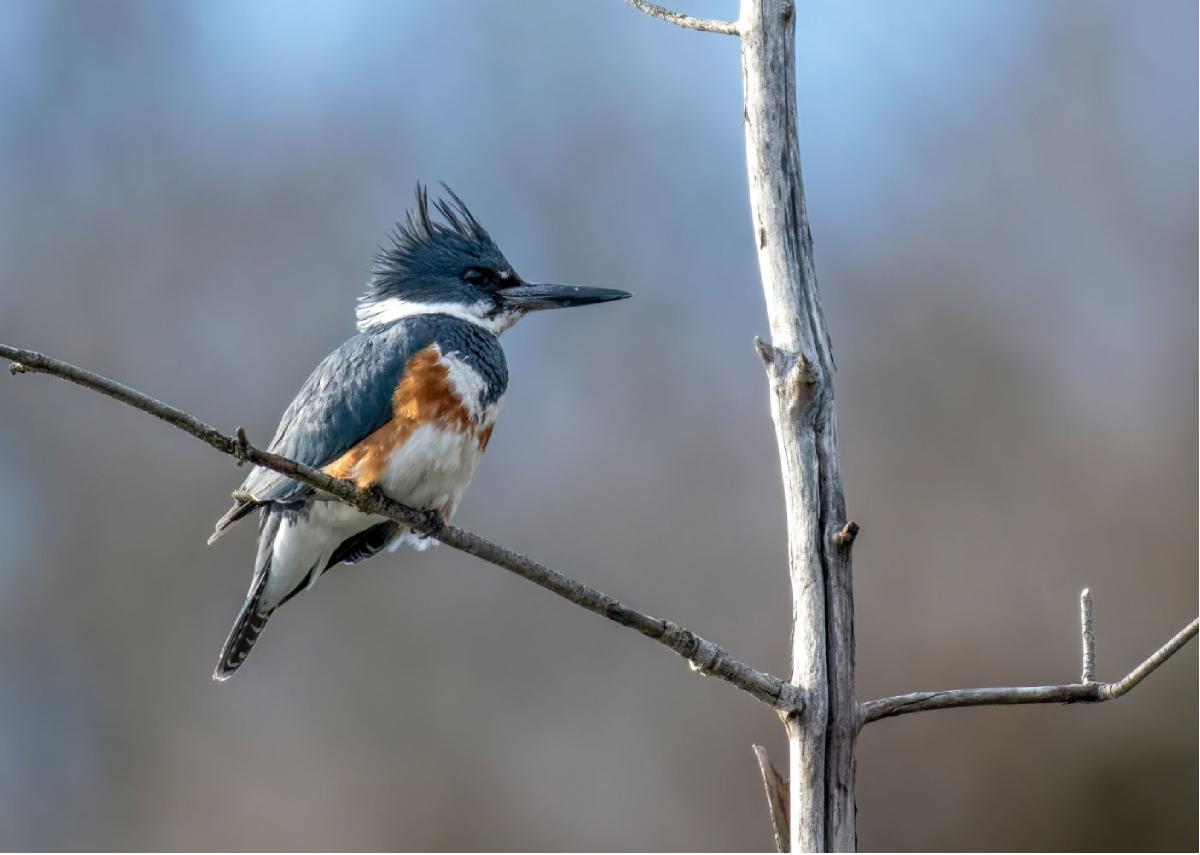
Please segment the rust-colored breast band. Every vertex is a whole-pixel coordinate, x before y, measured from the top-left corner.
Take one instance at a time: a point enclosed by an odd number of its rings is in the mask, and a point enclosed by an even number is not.
[[[393,418],[325,467],[323,471],[334,477],[353,479],[361,488],[377,484],[394,450],[404,444],[418,427],[428,424],[464,432],[470,428],[470,416],[450,381],[448,367],[442,362],[437,345],[429,345],[410,358],[392,396]]]

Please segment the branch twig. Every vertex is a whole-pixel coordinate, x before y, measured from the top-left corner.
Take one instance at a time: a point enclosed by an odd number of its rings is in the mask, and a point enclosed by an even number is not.
[[[918,692],[875,700],[860,705],[860,719],[863,725],[884,718],[937,709],[971,706],[1052,703],[1102,702],[1115,699],[1127,693],[1197,635],[1200,625],[1199,618],[1190,623],[1162,647],[1122,679],[1114,683],[1085,682],[1074,684],[1043,686],[949,690],[938,692]],[[1084,610],[1086,639],[1090,614],[1090,596],[1086,596]],[[1085,664],[1085,681],[1088,669]]]
[[[1099,701],[1115,699],[1125,695],[1197,635],[1200,630],[1200,617],[1185,627],[1162,647],[1123,678],[1115,683],[1101,684]]]
[[[784,853],[790,852],[788,808],[788,782],[775,768],[771,762],[765,748],[756,744],[752,746],[757,760],[768,804],[777,852]]]
[[[1095,638],[1093,616],[1093,605],[1090,590],[1086,588],[1081,592],[1080,599],[1081,633],[1082,643],[1082,658],[1081,683],[1090,684],[1095,682]]]
[[[692,30],[730,35],[739,35],[737,22],[708,19],[702,19],[676,12],[646,0],[624,0],[627,4],[652,17]]]
[[[650,616],[525,556],[455,526],[443,524],[435,515],[395,502],[377,490],[360,490],[350,481],[334,478],[320,471],[250,445],[240,427],[234,438],[178,409],[100,375],[44,355],[0,344],[0,357],[10,360],[12,374],[41,373],[59,377],[103,394],[162,419],[224,453],[302,481],[366,513],[386,517],[435,538],[445,544],[503,568],[579,606],[654,639],[688,660],[693,670],[722,679],[783,713],[801,711],[804,702],[798,689],[775,676],[756,670],[735,658],[718,645],[669,620]]]

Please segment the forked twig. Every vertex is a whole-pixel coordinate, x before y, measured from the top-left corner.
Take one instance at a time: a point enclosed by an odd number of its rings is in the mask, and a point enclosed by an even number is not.
[[[860,720],[863,725],[884,718],[931,710],[970,706],[1053,703],[1103,702],[1123,696],[1194,638],[1200,630],[1200,618],[1192,621],[1158,650],[1120,680],[1112,683],[1095,682],[1095,638],[1090,590],[1086,589],[1081,593],[1081,630],[1083,650],[1083,667],[1081,683],[1042,686],[948,690],[936,692],[918,692],[884,698],[860,704]]]

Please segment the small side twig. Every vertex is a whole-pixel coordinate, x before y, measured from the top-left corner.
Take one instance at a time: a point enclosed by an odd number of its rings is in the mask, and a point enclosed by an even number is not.
[[[739,30],[736,22],[698,18],[673,11],[660,5],[642,0],[624,0],[627,4],[650,16],[673,24],[681,27],[703,32],[709,32],[728,35],[739,35]]]
[[[232,453],[236,460],[238,466],[242,466],[248,458],[250,445],[245,429],[241,426],[237,426],[235,433],[235,445]]]
[[[1100,700],[1111,700],[1122,696],[1130,691],[1192,639],[1200,630],[1200,619],[1196,619],[1184,628],[1162,647],[1123,678],[1117,682],[1100,685]]]
[[[790,850],[788,808],[788,781],[773,766],[763,746],[755,744],[753,748],[758,764],[768,804],[777,853],[786,853]]]
[[[759,356],[764,366],[769,369],[775,361],[775,348],[766,342],[759,336],[754,336],[754,345]]]
[[[938,692],[918,692],[884,698],[860,704],[860,721],[862,725],[884,718],[931,710],[971,706],[1053,703],[1103,702],[1120,697],[1131,690],[1184,646],[1200,632],[1200,617],[1192,621],[1158,650],[1119,681],[1111,683],[1096,682],[1094,678],[1094,636],[1090,592],[1085,590],[1081,597],[1081,615],[1083,627],[1084,653],[1083,677],[1081,683],[1042,686],[946,690]]]
[[[1081,684],[1090,684],[1095,682],[1095,638],[1093,618],[1093,606],[1090,589],[1084,588],[1080,596],[1082,649],[1082,659]]]

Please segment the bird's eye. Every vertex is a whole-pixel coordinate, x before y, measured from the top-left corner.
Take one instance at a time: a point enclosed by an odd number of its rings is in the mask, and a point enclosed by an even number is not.
[[[469,268],[463,272],[462,277],[463,281],[469,284],[478,286],[486,283],[490,278],[488,272],[477,268]]]

